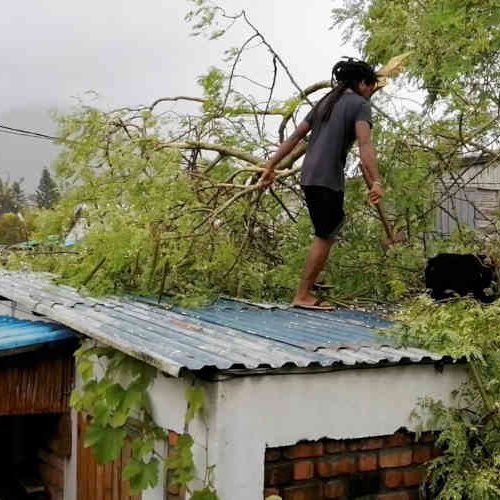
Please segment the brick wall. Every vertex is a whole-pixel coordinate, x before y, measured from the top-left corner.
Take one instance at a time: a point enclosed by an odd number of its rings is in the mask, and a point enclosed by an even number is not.
[[[369,438],[346,440],[333,440],[325,439],[313,442],[302,442],[292,446],[266,449],[265,466],[265,483],[264,498],[271,495],[279,495],[285,500],[326,500],[356,498],[367,500],[407,500],[419,498],[419,486],[423,477],[426,462],[440,453],[434,445],[435,437],[432,433],[423,434],[417,442],[413,434],[401,431],[391,435]]]

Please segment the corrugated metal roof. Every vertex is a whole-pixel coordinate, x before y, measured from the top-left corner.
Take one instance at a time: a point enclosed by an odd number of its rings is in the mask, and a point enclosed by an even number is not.
[[[195,370],[210,368],[222,370],[273,368],[327,368],[337,366],[371,366],[379,364],[418,363],[442,360],[444,357],[418,349],[395,349],[388,338],[377,335],[376,330],[390,324],[371,314],[346,310],[328,312],[300,310],[281,306],[262,307],[229,300],[220,300],[207,308],[191,310],[179,308],[170,309],[147,300],[134,298],[115,298],[99,299],[83,297],[70,287],[53,285],[49,276],[1,271],[0,276],[0,295],[79,332],[145,361],[174,376],[178,376],[182,369]]]
[[[14,351],[25,348],[65,340],[75,336],[72,332],[62,325],[53,324],[45,322],[21,320],[10,317],[0,316],[0,355],[4,355],[9,351]]]

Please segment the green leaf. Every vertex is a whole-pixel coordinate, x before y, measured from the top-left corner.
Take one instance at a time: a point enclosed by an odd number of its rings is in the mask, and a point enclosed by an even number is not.
[[[71,394],[70,401],[70,406],[75,409],[79,410],[83,410],[82,406],[83,392],[77,389],[74,389]]]
[[[123,475],[124,479],[129,480],[132,494],[135,495],[140,494],[143,490],[154,487],[158,484],[159,474],[159,463],[157,459],[153,458],[147,463],[136,460],[131,460],[128,465],[124,468]]]
[[[105,464],[118,458],[124,445],[124,441],[126,436],[126,431],[122,429],[117,429],[110,427],[102,427],[92,423],[88,428],[85,434],[84,446],[93,448],[95,458],[97,463],[101,464]]]
[[[205,393],[203,387],[197,386],[191,386],[186,391],[186,397],[188,405],[188,408],[186,416],[186,422],[188,423],[192,421],[195,417],[203,412],[205,405]]]
[[[81,359],[81,361],[77,363],[77,371],[78,373],[81,377],[84,383],[86,383],[92,379],[93,375],[93,364],[90,360],[86,359]]]
[[[122,404],[126,396],[127,392],[120,384],[113,384],[106,389],[105,396],[106,402],[110,408],[110,409],[114,410],[115,409]]]
[[[111,420],[111,425],[114,427],[120,427],[124,425],[131,414],[135,409],[139,408],[144,398],[144,394],[145,388],[141,388],[137,385],[133,384],[123,392],[123,396]]]
[[[216,493],[212,488],[208,487],[207,487],[200,490],[194,491],[191,497],[191,500],[219,500],[219,498]]]
[[[147,439],[136,438],[132,443],[132,455],[136,458],[142,459],[146,456],[152,453],[154,449],[155,442],[153,438],[145,438]]]

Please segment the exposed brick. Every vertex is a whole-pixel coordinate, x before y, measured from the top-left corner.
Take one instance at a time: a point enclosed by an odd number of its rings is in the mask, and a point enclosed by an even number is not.
[[[346,447],[347,451],[356,451],[360,450],[364,440],[360,439],[349,439],[351,440],[346,440]]]
[[[173,431],[169,431],[168,434],[168,445],[171,446],[177,446],[178,442],[179,434]]]
[[[374,450],[382,448],[384,444],[383,438],[365,438],[361,439],[346,440],[346,447],[348,451],[359,451],[359,450],[363,451]]]
[[[348,486],[348,498],[366,498],[366,495],[371,495],[376,494],[382,491],[381,475],[379,471],[374,472],[367,472],[350,475],[346,479]]]
[[[302,458],[318,457],[323,455],[324,449],[322,442],[318,442],[314,443],[300,443],[290,447],[286,447],[284,451],[284,456],[291,459]]]
[[[358,456],[358,470],[362,472],[376,470],[378,466],[378,457],[377,453],[363,453]]]
[[[275,495],[279,496],[280,494],[280,493],[279,489],[275,488],[266,488],[264,491],[264,499],[265,499],[270,496]]]
[[[294,463],[294,480],[305,480],[310,479],[314,477],[314,463],[310,461],[302,461]]]
[[[279,460],[281,457],[281,450],[278,448],[267,448],[265,451],[265,461],[268,462],[273,462]]]
[[[412,469],[410,470],[406,470],[403,472],[404,480],[404,485],[407,486],[419,486],[422,482],[424,475],[424,471],[421,469]]]
[[[335,481],[330,481],[325,485],[324,490],[324,498],[327,500],[340,498],[347,495],[347,490],[345,482],[342,480],[333,480]]]
[[[391,470],[383,473],[383,483],[385,487],[393,489],[398,488],[404,485],[404,478],[402,470]]]
[[[320,482],[303,485],[289,487],[284,489],[283,496],[283,500],[317,500],[323,497],[323,486]]]
[[[331,477],[355,473],[357,469],[356,459],[354,457],[346,456],[342,456],[340,457],[333,457],[327,460],[322,460],[316,464],[317,468],[317,472],[318,476],[323,477]]]
[[[287,463],[283,464],[271,465],[265,468],[265,486],[278,486],[283,485],[293,480],[293,463]]]
[[[381,438],[368,438],[370,439],[366,439],[362,440],[361,444],[359,449],[364,451],[381,449],[382,448],[384,444],[384,440]]]
[[[432,447],[429,445],[425,445],[423,446],[419,446],[414,448],[413,455],[413,463],[417,464],[421,464],[426,462],[432,458]]]
[[[387,437],[384,440],[384,447],[401,447],[410,445],[413,443],[413,439],[412,435],[403,432],[399,432]]]
[[[327,440],[325,444],[325,452],[330,454],[345,452],[347,449],[346,442],[343,440]]]
[[[411,449],[391,449],[389,450],[381,450],[379,453],[379,462],[381,468],[389,468],[406,466],[412,464],[412,456],[413,454]]]

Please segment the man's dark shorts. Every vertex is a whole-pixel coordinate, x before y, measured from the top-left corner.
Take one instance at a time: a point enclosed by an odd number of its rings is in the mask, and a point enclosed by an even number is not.
[[[306,202],[315,232],[315,236],[322,239],[331,240],[337,237],[345,221],[345,215],[343,207],[344,195],[344,191],[336,191],[326,187],[320,186],[302,186]]]

